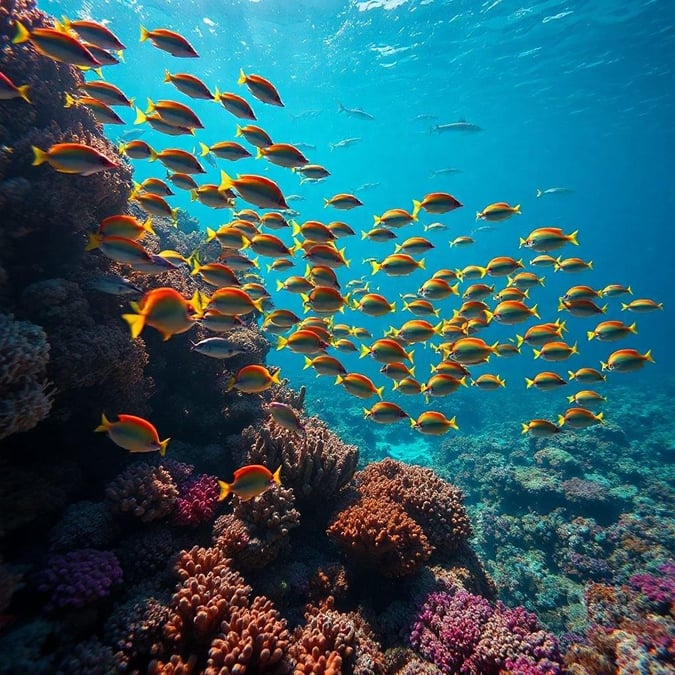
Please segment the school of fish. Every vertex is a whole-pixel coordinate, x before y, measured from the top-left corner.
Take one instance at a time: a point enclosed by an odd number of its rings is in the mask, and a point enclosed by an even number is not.
[[[535,361],[562,362],[580,351],[578,340],[566,337],[568,317],[585,318],[593,324],[586,339],[611,343],[637,333],[637,324],[606,316],[611,309],[639,313],[663,309],[662,303],[646,298],[622,301],[632,295],[631,287],[613,283],[601,289],[573,284],[552,308],[539,307],[533,298],[545,281],[539,270],[576,274],[592,268],[592,261],[550,254],[578,246],[578,232],[538,226],[518,242],[521,249],[529,249],[531,260],[504,255],[458,269],[427,270],[417,290],[399,293],[402,305],[371,288],[375,275],[403,278],[426,267],[424,253],[438,246],[471,247],[473,236],[445,237],[446,223],[420,224],[419,217],[449,217],[464,204],[453,195],[437,190],[411,199],[411,211],[397,205],[374,217],[372,227],[359,234],[383,254],[354,264],[369,265],[371,274],[351,275],[348,240],[357,232],[343,220],[304,220],[287,205],[290,200],[273,180],[253,172],[233,176],[222,164],[242,160],[252,164],[264,160],[297,174],[301,184],[327,181],[331,170],[309,161],[299,144],[276,142],[257,124],[255,109],[239,92],[246,91],[261,104],[285,108],[276,86],[262,76],[241,70],[236,91],[221,91],[189,73],[165,71],[164,79],[183,99],[148,100],[146,111],[134,107],[133,99],[101,76],[101,68],[117,62],[124,46],[105,24],[64,19],[53,27],[30,30],[17,22],[15,43],[28,43],[42,55],[82,68],[87,75],[79,93],[67,95],[64,106],[87,106],[102,125],[125,124],[113,109],[118,106],[136,109],[135,125],[147,125],[164,136],[197,135],[204,125],[192,107],[197,100],[216,102],[241,122],[234,136],[210,145],[198,140],[199,149],[192,152],[170,147],[157,148],[137,138],[119,145],[120,156],[108,157],[80,143],[61,143],[48,148],[33,147],[33,165],[46,164],[60,172],[86,176],[118,167],[122,158],[164,166],[165,178],[150,178],[135,186],[129,198],[148,214],[143,222],[125,213],[105,218],[89,236],[86,246],[136,271],[157,275],[178,268],[201,280],[203,288],[187,299],[171,287],[155,288],[130,302],[130,310],[122,315],[134,340],[149,325],[167,340],[200,324],[214,334],[191,348],[210,358],[227,359],[241,352],[227,337],[245,315],[261,316],[261,329],[283,349],[294,353],[320,376],[328,376],[353,397],[378,400],[363,412],[365,418],[384,425],[405,420],[420,433],[439,436],[459,426],[442,402],[413,418],[395,402],[384,400],[387,380],[399,395],[439,400],[469,385],[489,392],[507,385],[498,373],[471,374],[470,368],[530,352]],[[178,211],[169,204],[175,189],[189,191],[193,200],[229,214],[224,225],[205,231],[205,239],[219,243],[220,251],[210,261],[165,250],[155,255],[142,246],[156,216],[176,219]],[[525,380],[524,386],[546,392],[571,384],[598,388],[609,374],[634,372],[653,360],[651,353],[622,348],[610,351],[605,361],[569,371],[567,377],[543,369]],[[605,422],[599,407],[607,399],[591,388],[569,395],[556,420],[534,419],[522,422],[522,433],[544,437]],[[104,417],[96,431],[106,431],[114,442],[131,452],[165,452],[169,439],[160,442],[156,429],[144,419],[121,413],[115,423]],[[248,500],[281,479],[279,473],[257,465],[239,468],[232,484],[221,482],[221,499],[233,492]],[[230,375],[225,388],[255,395],[280,382],[280,374],[261,365],[249,365]],[[141,40],[177,58],[198,58],[198,52],[182,35],[166,29],[141,29]],[[497,201],[476,210],[476,220],[496,224],[521,214],[520,205]],[[291,407],[272,402],[268,412],[277,424],[302,435],[304,426]],[[343,213],[365,206],[356,194],[336,191],[324,200],[326,208]],[[493,322],[508,327],[535,321],[505,342],[488,342],[479,334]],[[306,316],[272,305],[267,285],[272,274],[277,275],[276,298],[300,296]],[[140,290],[121,277],[100,279],[94,287],[103,292],[138,297]],[[0,72],[0,98],[31,102],[28,86],[13,82]],[[419,343],[432,348],[438,357],[427,377],[415,371],[415,346]],[[406,318],[376,336],[360,325],[360,316]],[[358,357],[374,359],[380,365],[381,383],[357,371]],[[220,169],[219,183],[198,183],[197,178],[206,172],[202,160]],[[463,121],[434,127],[434,131],[477,131],[481,128]],[[339,104],[339,112],[366,121],[375,120],[371,113]],[[536,197],[573,193],[569,188],[537,189]],[[360,141],[352,137],[331,146],[331,150]]]

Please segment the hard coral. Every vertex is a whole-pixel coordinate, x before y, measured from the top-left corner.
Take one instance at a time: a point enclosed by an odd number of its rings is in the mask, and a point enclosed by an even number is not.
[[[221,624],[220,633],[211,643],[205,675],[224,675],[241,672],[283,672],[281,667],[286,660],[290,634],[286,627],[286,622],[280,616],[271,601],[262,596],[257,596],[248,607],[234,607],[228,617]]]
[[[233,496],[234,509],[233,513],[218,517],[214,527],[214,545],[226,555],[235,559],[237,565],[246,570],[262,568],[274,560],[283,548],[288,545],[289,531],[300,524],[300,513],[294,507],[294,495],[292,489],[274,485],[255,498],[247,501],[243,501]]]
[[[46,372],[50,349],[45,333],[40,327],[25,321],[16,321],[10,316],[0,313],[0,440],[12,434],[29,430],[47,417],[51,409],[52,401],[48,388]]]
[[[431,555],[433,549],[419,524],[405,512],[399,504],[386,498],[367,497],[341,511],[329,526],[327,533],[343,550],[359,564],[378,571],[387,577],[399,577],[416,573]]]
[[[52,610],[59,608],[81,608],[109,595],[113,587],[122,582],[122,571],[114,554],[108,551],[99,551],[92,549],[82,549],[59,555],[54,555],[49,558],[47,567],[40,576],[39,591],[48,594],[47,609]]]
[[[269,419],[257,427],[249,427],[242,432],[242,437],[247,447],[243,461],[267,465],[273,470],[282,465],[281,479],[284,485],[292,488],[299,503],[321,513],[325,513],[352,480],[358,461],[358,449],[354,446],[345,444],[315,416],[305,421],[305,434],[299,435],[280,427]]]
[[[463,494],[461,490],[443,480],[430,469],[401,463],[391,459],[371,464],[357,475],[358,490],[360,494],[377,498],[389,499],[401,505],[405,510],[422,528],[431,545],[442,553],[451,554],[467,539],[471,536],[471,526],[463,504]]]
[[[169,643],[195,653],[205,649],[217,635],[221,622],[229,616],[234,608],[247,607],[251,590],[239,573],[231,569],[229,560],[218,550],[195,547],[188,551],[182,552],[176,565],[176,570],[182,581],[172,599],[171,603],[172,615],[165,628],[165,636]]]
[[[170,474],[161,466],[154,466],[144,462],[140,462],[131,465],[110,484],[106,490],[106,496],[114,514],[126,514],[145,522],[150,522],[167,516],[172,513],[178,493],[176,486]]]
[[[343,614],[332,608],[332,598],[328,603],[322,607],[308,607],[305,614],[306,624],[295,629],[294,642],[289,650],[289,654],[295,662],[295,675],[318,673],[330,675],[352,672],[362,675],[378,675],[384,673],[384,656],[368,625],[358,613]]]
[[[455,589],[444,593],[434,593],[428,596],[412,628],[410,639],[412,644],[420,653],[447,673],[480,673],[484,675],[496,675],[508,669],[507,663],[520,664],[523,673],[542,675],[554,675],[561,672],[558,645],[553,635],[541,629],[535,616],[527,612],[521,607],[510,609],[499,603],[494,607],[485,599],[460,589]]]
[[[212,519],[217,505],[219,493],[219,487],[216,478],[203,474],[179,486],[179,493],[176,501],[174,517],[176,523],[180,525],[196,526]]]
[[[117,528],[109,508],[104,502],[95,502],[81,501],[69,505],[49,534],[51,552],[64,552],[86,546],[100,548],[108,546],[117,534]]]

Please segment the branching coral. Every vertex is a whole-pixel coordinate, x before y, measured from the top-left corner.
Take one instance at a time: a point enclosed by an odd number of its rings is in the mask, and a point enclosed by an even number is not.
[[[46,371],[50,348],[44,332],[40,327],[25,321],[16,321],[11,317],[0,313],[0,440],[12,434],[29,430],[48,416],[52,402],[46,378]]]
[[[354,446],[345,444],[315,416],[305,421],[305,434],[299,435],[280,427],[270,420],[257,427],[249,427],[242,432],[242,437],[247,446],[245,457],[240,458],[246,462],[263,464],[274,468],[282,466],[282,483],[286,486],[293,488],[296,498],[303,508],[310,505],[316,511],[325,512],[350,483],[358,463],[358,449]]]
[[[194,547],[189,551],[183,551],[176,567],[179,576],[182,580],[170,603],[171,615],[165,627],[164,634],[171,651],[188,655],[188,663],[206,663],[205,673],[209,675],[225,675],[229,673],[260,672],[288,672],[286,653],[289,641],[289,633],[286,624],[269,600],[262,595],[251,599],[251,587],[246,585],[241,575],[230,567],[230,562],[219,550]],[[164,663],[152,662],[149,672],[166,672]]]
[[[176,486],[169,472],[160,466],[153,466],[143,461],[130,466],[111,483],[106,490],[106,495],[114,514],[126,514],[145,522],[150,522],[167,516],[173,511],[178,493]]]
[[[328,602],[322,607],[309,606],[305,614],[306,624],[296,629],[294,642],[289,651],[295,662],[295,675],[318,673],[330,675],[352,672],[364,675],[378,675],[384,672],[384,656],[368,625],[358,613],[343,614],[333,608],[332,597]]]
[[[236,564],[243,569],[259,569],[273,561],[288,542],[289,531],[300,524],[300,513],[294,507],[293,489],[273,485],[256,498],[246,501],[233,497],[234,509],[233,513],[218,517],[214,527],[214,545],[227,556],[236,558]]]
[[[54,552],[63,552],[87,546],[98,548],[103,548],[109,545],[117,533],[117,527],[107,505],[103,502],[93,502],[84,501],[71,504],[67,507],[59,520],[49,534],[50,550]]]

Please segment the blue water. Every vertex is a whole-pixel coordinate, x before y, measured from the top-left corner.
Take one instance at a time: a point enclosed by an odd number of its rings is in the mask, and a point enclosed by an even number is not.
[[[297,175],[258,159],[218,163],[230,173],[261,173],[277,181],[284,193],[303,197],[289,205],[300,212],[299,220],[345,220],[358,234],[340,241],[352,266],[338,271],[341,282],[367,274],[373,287],[394,301],[403,292],[414,292],[435,269],[485,263],[495,255],[532,258],[528,249],[518,249],[518,239],[538,226],[552,225],[579,232],[580,247],[561,251],[593,261],[593,271],[572,275],[544,270],[546,285],[531,292],[544,322],[557,318],[557,297],[575,283],[601,287],[612,282],[631,285],[636,296],[665,302],[665,312],[626,316],[613,298],[606,318],[637,319],[640,334],[618,344],[587,343],[585,335],[598,321],[569,317],[569,344],[578,340],[581,354],[560,365],[533,360],[529,347],[516,360],[495,359],[471,373],[492,372],[506,376],[507,388],[498,392],[459,392],[453,397],[500,397],[511,406],[523,400],[523,414],[536,411],[541,393],[526,391],[523,379],[540,371],[595,366],[617,347],[651,349],[656,362],[638,373],[609,375],[611,380],[641,388],[656,385],[675,373],[671,352],[674,237],[672,233],[675,82],[671,63],[675,45],[675,6],[665,2],[570,1],[533,3],[530,8],[514,2],[371,0],[367,1],[235,2],[44,2],[46,12],[106,19],[127,46],[125,63],[105,70],[105,76],[145,108],[146,99],[176,99],[191,104],[206,126],[193,137],[169,137],[148,130],[142,138],[158,149],[177,146],[186,149],[234,138],[237,120],[218,104],[187,99],[163,80],[164,71],[194,73],[210,86],[244,95],[253,104],[260,125],[278,142],[307,143],[316,147],[304,151],[311,161],[328,167],[332,177],[320,183],[300,185]],[[362,258],[387,256],[394,246],[360,241],[360,231],[371,228],[374,215],[393,207],[412,208],[412,201],[432,191],[450,191],[465,207],[440,217],[421,213],[420,223],[399,230],[399,240],[421,233],[421,224],[442,221],[449,230],[428,235],[437,248],[425,256],[427,270],[394,280],[380,273],[372,277]],[[177,59],[138,40],[138,24],[179,30],[198,50],[200,59]],[[448,248],[448,239],[475,232],[475,212],[495,200],[520,205],[524,214],[475,233],[476,244],[461,250]],[[330,396],[329,384],[302,370],[303,357],[284,350],[268,356],[294,386],[309,385],[309,399]],[[240,67],[273,81],[286,107],[263,106],[236,83]],[[180,192],[170,203],[188,210],[205,229],[226,223],[230,212],[207,209]],[[336,320],[368,327],[375,335],[414,316],[402,312],[375,320],[350,311]],[[339,192],[355,192],[366,205],[349,212],[323,208],[323,199]],[[373,360],[335,353],[350,371],[360,371],[390,386]],[[431,126],[463,119],[481,126],[480,134],[431,133]],[[534,320],[517,327],[490,326],[481,336],[491,343],[523,332]],[[135,180],[165,175],[160,163],[134,162]],[[416,346],[417,378],[423,382],[436,355]],[[386,394],[414,416],[426,408],[423,399]],[[338,112],[338,103],[368,111],[376,120],[367,122]],[[276,306],[302,311],[298,296],[273,293]],[[330,405],[346,406],[356,420],[362,406],[340,392]],[[456,398],[450,397],[427,406],[452,416]],[[573,194],[536,197],[536,188],[572,188]],[[351,137],[362,139],[353,147],[331,150],[329,144]],[[208,173],[201,182],[219,182],[218,171],[205,162]],[[439,303],[445,317],[460,303],[452,299]],[[434,170],[460,168],[459,174],[432,176]],[[280,274],[264,275],[271,291]],[[517,436],[522,419],[507,419]],[[121,130],[111,126],[106,131],[115,139]],[[131,128],[134,112],[123,111]],[[401,425],[404,438],[416,436]],[[303,274],[304,261],[291,272]],[[558,413],[567,406],[561,395]],[[489,413],[499,417],[499,405]]]

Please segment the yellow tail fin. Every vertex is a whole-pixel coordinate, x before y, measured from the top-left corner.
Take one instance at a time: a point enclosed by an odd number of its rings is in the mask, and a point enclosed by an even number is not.
[[[95,432],[107,432],[109,429],[111,425],[110,421],[107,419],[104,413],[102,413],[101,420],[101,424],[94,429]]]
[[[220,493],[217,501],[222,501],[226,499],[230,493],[231,489],[231,485],[218,479],[218,483],[220,487]]]
[[[49,156],[48,158],[48,153],[42,150],[36,146],[31,146],[34,154],[34,159],[32,163],[33,166],[37,166],[42,164],[48,162]]]
[[[122,317],[128,324],[130,328],[131,334],[132,339],[136,339],[139,336],[143,329],[145,321],[145,317],[141,314],[123,314]]]

